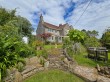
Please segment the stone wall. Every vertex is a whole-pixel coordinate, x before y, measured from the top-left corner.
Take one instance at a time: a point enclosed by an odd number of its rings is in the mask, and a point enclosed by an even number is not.
[[[99,75],[96,68],[91,68],[83,66],[81,66],[76,63],[75,62],[75,65],[73,61],[69,56],[66,51],[66,49],[64,49],[64,53],[65,57],[69,60],[66,60],[65,63],[69,64],[67,65],[68,67],[68,71],[73,72],[71,73],[75,74],[80,77],[84,79],[85,81],[90,82],[110,82],[110,78],[109,78]],[[73,63],[69,63],[69,62],[73,62]]]
[[[44,67],[40,64],[39,63],[39,58],[35,56],[36,57],[29,58],[25,58],[26,64],[26,66],[25,66],[23,71],[21,72],[19,72],[16,68],[12,68],[10,71],[9,69],[7,70],[8,76],[5,78],[4,79],[5,82],[21,82],[25,79],[35,74],[36,73],[44,70]]]
[[[38,60],[40,60],[36,57],[30,58],[31,59],[26,59],[27,63],[26,67],[25,65],[25,70],[22,72],[17,72],[19,71],[15,69],[15,71],[14,69],[12,73],[10,73],[10,74],[6,79],[5,77],[5,82],[21,82],[27,78],[37,73],[38,72],[46,70],[55,69],[57,69],[69,72],[78,76],[83,79],[87,82],[110,82],[110,78],[109,78],[99,75],[96,68],[91,68],[83,66],[78,65],[77,62],[76,62],[71,58],[69,56],[66,51],[66,49],[62,50],[61,49],[61,54],[56,56],[51,56],[48,58],[49,59],[45,61],[44,66],[38,64]]]

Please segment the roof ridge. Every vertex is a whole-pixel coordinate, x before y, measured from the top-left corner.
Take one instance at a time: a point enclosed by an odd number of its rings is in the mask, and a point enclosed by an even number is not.
[[[49,28],[60,30],[65,27],[66,24],[59,24],[59,26],[57,26],[53,24],[46,22],[44,22],[43,25]]]
[[[43,23],[45,23],[58,27],[59,27],[59,26],[46,22]]]

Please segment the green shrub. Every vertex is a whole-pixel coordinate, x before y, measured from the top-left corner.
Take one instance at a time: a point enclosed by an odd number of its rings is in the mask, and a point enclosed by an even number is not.
[[[42,50],[42,58],[43,56],[46,60],[48,58],[48,54],[46,50]]]
[[[71,42],[69,38],[67,37],[68,38],[64,38],[63,41],[63,48],[66,48],[71,47],[72,42]]]
[[[20,61],[17,65],[17,68],[19,72],[23,71],[24,67],[24,64],[21,62]]]
[[[43,58],[40,58],[40,64],[44,66],[45,61],[44,60]]]
[[[1,73],[1,77],[2,79],[5,75],[6,77],[6,69],[10,69],[8,68],[16,66],[19,61],[21,61],[21,58],[28,57],[31,55],[35,54],[34,53],[33,49],[23,42],[22,39],[24,36],[28,36],[28,38],[31,34],[32,29],[31,26],[30,22],[26,19],[22,17],[18,16],[15,15],[16,10],[8,11],[3,8],[0,8],[1,13],[0,16],[1,20],[0,18],[1,22],[0,20],[0,65]]]
[[[1,68],[0,70],[0,82],[1,82]]]
[[[18,40],[20,39],[16,36],[12,36],[14,37],[0,37],[0,46],[1,44],[0,49],[0,68],[2,72],[2,78],[7,75],[5,75],[6,73],[5,74],[7,68],[8,69],[10,67],[12,67],[16,65],[17,63],[18,62],[22,60],[20,58],[28,57],[33,54],[34,54],[33,50],[31,49],[33,48],[31,48],[26,44],[21,41]]]
[[[100,47],[101,45],[101,44],[97,38],[93,37],[88,37],[90,38],[85,39],[84,43],[86,47]]]
[[[81,43],[77,43],[77,45],[75,47],[74,45],[68,48],[67,47],[67,52],[70,57],[73,57],[73,55],[79,55],[88,51],[86,49]]]
[[[41,46],[42,47],[44,43],[42,41],[36,40],[32,42],[32,46],[35,50],[38,46]]]
[[[106,32],[102,35],[101,40],[102,45],[103,43],[103,46],[108,47],[106,48],[110,49],[110,28],[108,28]]]
[[[49,41],[46,41],[45,44],[48,45],[52,42]]]

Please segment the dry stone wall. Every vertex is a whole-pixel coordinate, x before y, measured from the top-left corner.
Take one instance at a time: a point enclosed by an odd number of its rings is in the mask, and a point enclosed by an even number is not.
[[[35,57],[28,59],[26,59],[27,65],[25,66],[25,70],[22,72],[18,72],[16,69],[13,73],[9,73],[11,74],[5,79],[5,82],[21,82],[25,79],[33,75],[38,72],[40,72],[46,70],[54,69],[58,69],[69,72],[78,76],[85,80],[87,82],[110,82],[110,78],[105,77],[98,74],[97,69],[93,68],[86,67],[78,65],[77,62],[76,63],[73,59],[72,60],[69,56],[66,51],[66,49],[62,50],[61,51],[62,54],[55,56],[50,55],[48,58],[49,59],[45,61],[44,66],[40,65],[39,62],[39,58]]]

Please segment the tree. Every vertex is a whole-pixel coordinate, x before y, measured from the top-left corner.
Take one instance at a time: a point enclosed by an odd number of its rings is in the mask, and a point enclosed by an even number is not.
[[[22,37],[25,36],[26,36],[30,35],[32,30],[30,22],[26,19],[22,17],[18,16],[15,15],[16,10],[8,11],[6,9],[2,8],[0,8],[0,67],[2,75],[2,79],[5,75],[6,69],[10,69],[9,68],[17,65],[19,61],[20,62],[23,62],[23,58],[26,57],[27,57],[34,54],[34,50],[22,41]]]
[[[39,35],[42,39],[43,37],[43,39],[46,44],[47,38],[51,37],[52,34],[50,33],[44,33]]]
[[[85,33],[76,29],[77,30],[70,30],[68,35],[70,39],[71,42],[72,40],[73,45],[72,43],[73,47],[72,45],[73,49],[73,50],[75,53],[76,55],[79,51],[80,52],[81,47],[80,42],[83,43],[86,35]]]
[[[0,8],[0,25],[2,25],[2,26],[11,20],[15,19],[17,17],[15,15],[16,9],[9,11],[8,11],[4,8]]]
[[[76,29],[77,30],[70,30],[68,36],[69,34],[69,37],[71,41],[74,41],[74,43],[79,42],[83,42],[84,39],[86,35],[85,34],[85,33],[80,31]]]
[[[87,48],[90,47],[97,47],[101,46],[101,44],[97,38],[95,37],[87,37],[89,38],[85,39],[84,43]]]
[[[101,41],[103,45],[104,46],[105,46],[110,49],[110,28],[109,28],[107,29],[106,29],[105,33],[103,33],[101,40]]]
[[[81,32],[87,33],[85,34],[89,37],[97,37],[98,35],[98,31],[94,30],[90,31],[89,29],[88,31],[84,29],[80,31],[83,31]]]
[[[88,29],[87,34],[89,37],[94,37],[98,36],[98,31],[94,30],[90,31]]]
[[[31,24],[26,18],[19,16],[14,15],[16,14],[16,9],[12,10],[9,10],[11,11],[4,9],[6,8],[0,8],[0,25],[2,26],[6,24],[8,24],[8,26],[11,25],[12,27],[12,25],[19,28],[18,29],[19,34],[21,34],[23,38],[23,36],[28,36],[28,37],[32,34],[30,33],[34,30],[33,29]]]
[[[17,22],[16,26],[19,27],[19,33],[20,33],[24,36],[30,36],[32,31],[33,31],[32,25],[31,24],[27,19],[20,16],[17,17]]]
[[[24,36],[28,36],[29,37],[30,36],[32,31],[33,31],[32,25],[31,24],[27,19],[20,16],[16,17],[16,20],[12,20],[6,23],[9,25],[12,25],[18,28],[18,32],[20,36],[21,34],[22,38]]]
[[[81,31],[85,32],[87,37],[86,37],[84,41],[84,45],[87,47],[97,47],[101,46],[101,44],[97,38],[95,37],[98,36],[98,31],[94,30],[90,31],[90,30],[87,31],[84,29]]]

